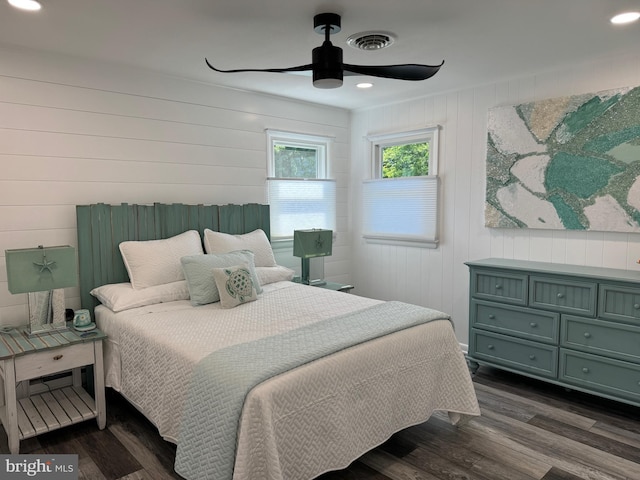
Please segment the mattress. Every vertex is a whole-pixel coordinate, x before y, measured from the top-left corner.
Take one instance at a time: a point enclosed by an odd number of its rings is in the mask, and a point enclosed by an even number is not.
[[[435,409],[448,411],[455,423],[461,414],[478,415],[479,410],[465,361],[449,320],[438,320],[357,345],[272,378],[255,387],[246,398],[238,430],[236,460],[233,478],[238,480],[262,478],[271,479],[312,478],[326,471],[343,467],[402,428],[425,421]],[[160,435],[176,444],[179,438],[183,407],[194,366],[212,351],[273,335],[339,315],[360,310],[382,302],[376,300],[287,282],[266,285],[258,301],[226,310],[217,303],[193,308],[188,301],[169,302],[115,313],[102,306],[96,307],[96,322],[108,336],[105,347],[106,384],[119,391],[158,427]]]

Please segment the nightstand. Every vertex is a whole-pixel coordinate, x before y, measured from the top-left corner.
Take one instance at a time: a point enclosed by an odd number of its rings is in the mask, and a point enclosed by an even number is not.
[[[22,328],[0,334],[0,419],[6,431],[11,454],[19,454],[19,441],[56,429],[96,417],[99,429],[104,429],[106,422],[102,341],[106,337],[98,328],[84,334],[71,329],[61,332],[42,334],[30,337],[26,329]],[[72,385],[36,393],[30,385],[30,380],[61,373],[71,371]],[[82,387],[81,370],[85,366],[93,366],[94,398]]]

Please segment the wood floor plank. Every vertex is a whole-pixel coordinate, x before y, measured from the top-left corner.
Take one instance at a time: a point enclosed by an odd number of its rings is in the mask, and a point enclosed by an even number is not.
[[[640,464],[640,450],[620,442],[611,439],[607,440],[601,436],[591,431],[586,431],[554,420],[541,415],[537,415],[527,423],[551,432],[571,439],[584,445],[588,445],[621,458]]]
[[[582,478],[554,467],[541,479],[544,480],[583,480]]]
[[[382,473],[392,480],[442,480],[442,479],[427,472],[421,470],[408,463],[404,460],[393,456],[379,449],[374,449],[361,457],[359,461],[377,471]]]
[[[516,442],[526,443],[537,450],[538,454],[550,459],[551,465],[573,474],[587,478],[627,480],[629,473],[633,474],[630,478],[640,478],[640,465],[618,457],[560,435],[555,434],[525,423],[514,422],[508,418],[492,412],[484,412],[482,422],[492,427],[500,429],[506,437]],[[604,471],[603,475],[598,476],[598,472]]]
[[[122,444],[136,459],[144,469],[146,473],[150,474],[154,480],[159,480],[180,479],[181,477],[172,470],[167,471],[160,462],[157,456],[140,442],[140,438],[130,433],[119,424],[115,424],[108,427],[114,435]]]
[[[514,412],[523,411],[527,413],[521,417],[524,422],[536,415],[541,414],[569,425],[573,425],[586,430],[590,429],[597,421],[582,414],[577,414],[567,410],[566,408],[558,408],[546,402],[535,400],[528,396],[517,395],[489,386],[478,383],[475,383],[476,394],[481,405],[485,405],[493,411],[498,411],[497,406],[506,412],[513,410]],[[504,405],[510,405],[509,410]],[[514,415],[507,415],[514,417]]]

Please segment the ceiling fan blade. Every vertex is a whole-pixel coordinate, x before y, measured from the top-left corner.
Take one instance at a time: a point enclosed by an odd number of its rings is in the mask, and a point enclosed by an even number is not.
[[[415,81],[424,80],[429,78],[436,74],[444,63],[444,59],[440,65],[405,64],[393,65],[359,65],[343,64],[344,75],[364,75],[395,79]]]
[[[218,72],[227,73],[252,72],[270,72],[274,73],[293,72],[312,70],[313,66],[312,64],[298,66],[286,68],[260,69],[244,69],[222,70],[215,67],[205,58],[206,64],[213,70]]]

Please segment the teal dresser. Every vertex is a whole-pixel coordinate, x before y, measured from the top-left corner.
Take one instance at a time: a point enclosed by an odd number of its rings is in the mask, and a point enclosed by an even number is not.
[[[470,268],[469,366],[474,370],[480,365],[488,365],[630,404],[640,406],[640,270],[632,271],[503,259],[487,259],[465,263]]]

